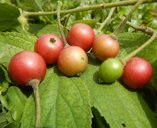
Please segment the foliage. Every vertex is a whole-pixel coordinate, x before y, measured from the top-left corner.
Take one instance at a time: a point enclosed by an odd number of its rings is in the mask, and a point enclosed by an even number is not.
[[[89,63],[86,71],[79,76],[67,77],[58,71],[57,65],[47,66],[47,73],[45,78],[40,85],[41,111],[41,127],[58,128],[105,128],[120,128],[124,127],[133,128],[155,128],[157,124],[156,114],[157,110],[157,86],[157,50],[156,52],[157,44],[157,38],[150,45],[141,51],[138,55],[148,60],[153,66],[154,72],[152,80],[149,85],[139,90],[129,90],[122,84],[120,80],[112,84],[98,84],[98,69],[101,63],[94,57],[92,53],[88,53]],[[29,28],[24,30],[23,30],[17,20],[21,12],[18,10],[21,9],[24,11],[56,11],[56,0],[8,0],[6,1],[0,0],[0,78],[0,127],[5,128],[34,128],[35,112],[35,108],[32,90],[30,87],[23,88],[23,87],[18,88],[16,84],[11,80],[7,71],[9,61],[12,56],[16,53],[23,50],[33,50],[34,43],[38,36],[47,33],[53,33],[59,35],[57,23],[56,15],[50,16],[32,16],[28,18]],[[62,15],[62,26],[66,33],[73,23],[82,22],[91,25],[97,33],[97,30],[105,19],[110,11],[109,7],[108,9],[95,10]],[[122,58],[137,48],[151,37],[141,32],[138,32],[126,25],[122,32],[118,35],[118,39],[121,49],[118,57]],[[154,15],[156,11],[157,3],[148,3],[146,4],[142,4],[136,11],[129,21],[135,25],[142,25],[151,27],[155,29],[157,28],[157,19]],[[103,29],[101,33],[112,33],[120,22],[120,17],[125,16],[132,6],[127,7],[117,7],[111,18]],[[73,0],[70,1],[66,0],[62,0],[63,4],[62,9],[68,9],[93,4],[98,4],[104,2],[113,2],[113,0],[90,0],[92,1],[84,0],[79,1]]]

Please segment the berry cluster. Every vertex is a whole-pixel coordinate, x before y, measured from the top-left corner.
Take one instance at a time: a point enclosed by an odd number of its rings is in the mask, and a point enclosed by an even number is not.
[[[150,63],[142,58],[137,57],[133,57],[124,64],[117,58],[117,54],[118,54],[120,50],[118,40],[111,36],[112,35],[103,34],[95,38],[95,34],[93,30],[89,25],[81,23],[77,23],[72,26],[67,35],[66,39],[68,44],[64,45],[64,43],[61,38],[56,35],[52,34],[46,34],[39,37],[35,43],[34,50],[35,52],[28,51],[24,51],[17,54],[11,59],[9,66],[9,71],[11,78],[19,84],[26,85],[33,79],[37,79],[40,80],[44,79],[46,71],[46,64],[57,64],[58,68],[61,72],[67,76],[73,76],[79,74],[85,70],[87,66],[88,62],[88,57],[86,52],[92,52],[98,60],[102,61],[99,70],[99,77],[103,82],[108,83],[112,83],[119,79],[121,79],[123,83],[129,87],[134,89],[142,87],[149,82],[152,76],[152,67]]]
[[[95,34],[93,30],[89,25],[81,23],[76,23],[78,24],[73,25],[69,32],[68,31],[67,40],[68,44],[65,45],[61,38],[56,35],[52,34],[46,34],[39,37],[36,41],[34,47],[35,52],[29,51],[23,51],[18,53],[11,58],[8,69],[10,77],[19,85],[28,85],[32,86],[34,92],[36,107],[36,116],[35,127],[40,127],[40,100],[38,88],[40,81],[44,79],[46,72],[46,64],[57,64],[58,68],[61,72],[67,76],[72,76],[77,75],[84,71],[88,64],[88,59],[87,52],[93,52],[96,58],[103,62],[102,63],[99,68],[98,72],[100,80],[106,83],[112,83],[119,79],[121,79],[124,84],[128,87],[133,89],[137,89],[142,87],[149,82],[152,76],[152,67],[150,63],[143,59],[138,57],[134,57],[130,59],[124,64],[116,57],[119,52],[119,44],[116,39],[109,35],[103,34],[95,38]]]

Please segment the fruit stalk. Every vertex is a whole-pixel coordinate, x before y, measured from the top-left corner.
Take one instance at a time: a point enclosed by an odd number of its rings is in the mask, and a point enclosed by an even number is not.
[[[34,94],[35,99],[36,111],[35,124],[35,128],[39,128],[40,126],[40,117],[41,113],[40,106],[40,102],[39,89],[39,85],[40,81],[36,79],[34,79],[30,81],[29,84],[31,86],[32,86]]]
[[[57,19],[58,27],[59,31],[64,43],[67,44],[67,42],[63,31],[62,28],[60,17],[60,13],[62,4],[62,2],[58,1],[57,4]]]
[[[124,63],[132,57],[134,56],[147,46],[157,37],[157,33],[155,31],[152,36],[143,44],[135,50],[128,55],[123,59],[123,63]]]
[[[73,9],[66,10],[62,10],[61,13],[62,14],[66,14],[79,12],[91,10],[102,9],[110,8],[114,7],[125,6],[133,5],[139,1],[137,0],[128,0],[126,1],[122,1],[109,3],[105,3],[94,5],[90,5],[81,7],[77,7]],[[25,10],[24,15],[27,16],[38,16],[53,15],[57,15],[57,11],[41,12],[26,12]],[[156,2],[156,0],[144,0],[143,3],[149,3]]]

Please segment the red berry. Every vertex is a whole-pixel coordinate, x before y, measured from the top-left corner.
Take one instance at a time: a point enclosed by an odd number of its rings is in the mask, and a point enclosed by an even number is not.
[[[67,36],[67,41],[69,45],[79,46],[80,47],[86,51],[86,52],[90,50],[92,46],[94,39],[94,32],[93,30],[89,25],[81,23],[76,23],[78,24],[74,24],[70,30]]]
[[[151,64],[147,61],[141,58],[137,57],[132,57],[134,58],[129,59],[126,63],[124,67],[124,71],[122,76],[122,80],[126,86],[129,86],[127,87],[131,88],[135,89],[140,88],[147,84],[151,79],[153,71]]]
[[[13,56],[10,61],[8,70],[11,77],[15,82],[21,85],[28,85],[29,82],[34,79],[43,80],[46,72],[46,64],[43,58],[38,54],[34,52],[28,51],[22,51]]]
[[[94,54],[96,57],[97,58],[102,61],[108,58],[111,58],[116,57],[116,56],[119,52],[119,44],[117,40],[112,38],[110,35],[103,34],[103,35],[98,36],[94,41],[92,49]]]
[[[61,50],[64,48],[64,44],[60,38],[56,35],[52,34],[47,34],[40,36],[37,40],[35,44],[35,52],[36,52],[42,56],[47,64],[52,64],[56,63]]]
[[[79,47],[77,46],[69,46],[67,47],[61,51],[60,55],[58,59],[58,67],[61,72],[68,76],[73,76],[82,72],[86,69],[88,62],[88,58],[85,51]]]

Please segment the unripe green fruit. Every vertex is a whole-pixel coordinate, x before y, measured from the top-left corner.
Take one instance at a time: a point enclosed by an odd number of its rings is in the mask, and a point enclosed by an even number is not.
[[[119,59],[114,58],[110,58],[104,61],[103,62],[100,67],[99,70],[99,75],[101,79],[102,80],[104,81],[102,82],[108,83],[112,83],[116,81],[116,80],[120,78],[123,72],[123,66]]]

